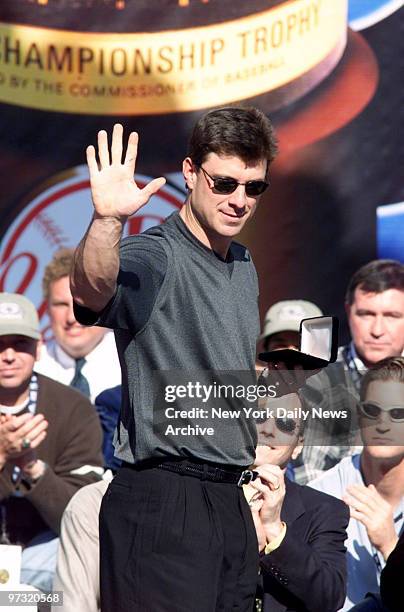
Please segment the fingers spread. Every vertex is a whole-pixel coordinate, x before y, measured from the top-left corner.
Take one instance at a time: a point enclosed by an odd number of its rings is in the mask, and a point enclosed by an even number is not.
[[[137,155],[138,143],[138,134],[135,132],[131,132],[129,136],[127,148],[124,162],[126,166],[130,169],[131,173],[134,174]]]
[[[154,179],[147,185],[141,190],[143,196],[146,202],[154,193],[155,193],[166,183],[166,179],[162,177],[161,177]]]
[[[123,145],[122,141],[123,137],[123,126],[120,124],[115,124],[113,129],[112,138],[111,152],[112,164],[120,165],[122,161],[122,155]]]
[[[98,165],[96,159],[95,150],[94,146],[91,145],[87,147],[86,152],[86,157],[89,170],[90,174],[90,178],[95,176],[98,172]]]
[[[98,132],[98,152],[101,168],[102,169],[108,167],[110,164],[110,159],[108,147],[108,138],[107,133],[104,129]]]

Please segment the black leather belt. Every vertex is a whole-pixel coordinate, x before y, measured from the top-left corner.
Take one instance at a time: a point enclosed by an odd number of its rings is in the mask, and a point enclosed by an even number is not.
[[[230,469],[202,463],[197,463],[186,460],[184,461],[165,461],[157,465],[158,468],[176,473],[214,482],[234,484],[240,487],[252,481],[258,476],[258,472],[248,469]]]

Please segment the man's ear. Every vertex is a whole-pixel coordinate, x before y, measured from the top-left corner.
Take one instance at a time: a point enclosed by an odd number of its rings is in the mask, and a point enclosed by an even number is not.
[[[187,187],[190,191],[194,188],[196,175],[195,166],[192,161],[190,157],[186,157],[183,162],[183,176]]]

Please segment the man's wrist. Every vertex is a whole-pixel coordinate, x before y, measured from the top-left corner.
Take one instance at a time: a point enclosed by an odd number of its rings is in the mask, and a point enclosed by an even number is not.
[[[387,560],[390,554],[394,549],[395,548],[398,541],[398,537],[395,538],[389,542],[383,544],[383,546],[379,548],[381,554],[382,554],[384,561],[388,561]]]
[[[263,524],[266,537],[267,541],[267,544],[269,544],[278,537],[282,533],[285,524],[279,519],[273,523]]]
[[[264,554],[269,554],[278,548],[282,543],[286,535],[286,532],[287,528],[286,523],[282,522],[281,523],[282,526],[280,531],[277,536],[269,541],[267,541],[267,543],[264,549]]]
[[[104,223],[110,223],[117,226],[119,228],[120,225],[123,228],[128,218],[128,216],[122,216],[116,215],[118,216],[110,215],[102,215],[98,213],[98,212],[94,210],[93,217],[93,221],[100,221]]]
[[[35,482],[41,478],[45,472],[46,468],[46,464],[42,461],[38,459],[25,465],[21,469],[23,474],[23,478],[27,479],[30,481]]]

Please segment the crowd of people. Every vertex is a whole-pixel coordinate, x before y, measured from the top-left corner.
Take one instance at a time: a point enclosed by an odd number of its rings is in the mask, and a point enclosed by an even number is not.
[[[316,372],[282,371],[282,392],[259,401],[264,417],[216,423],[216,436],[165,437],[153,426],[155,372],[176,372],[248,371],[260,376],[268,364],[256,360],[259,331],[257,276],[248,250],[233,240],[252,215],[268,181],[269,167],[277,152],[276,140],[269,120],[256,109],[232,107],[206,113],[195,126],[183,167],[188,194],[184,207],[159,226],[120,242],[124,223],[163,185],[162,177],[139,190],[134,180],[138,136],[132,132],[124,152],[121,125],[114,128],[110,149],[105,131],[98,134],[98,160],[93,146],[87,152],[94,205],[94,219],[78,248],[58,250],[44,272],[43,285],[53,338],[43,343],[35,306],[23,295],[0,292],[0,544],[22,545],[21,581],[42,591],[63,590],[65,612],[211,612],[216,611],[391,612],[402,610],[398,586],[404,563],[404,263],[379,259],[362,266],[349,281],[344,301],[351,341],[339,349],[337,361]],[[301,320],[323,315],[319,307],[303,299],[290,299],[273,304],[266,314],[259,339],[265,351],[299,350]],[[313,418],[313,407],[334,414],[334,418]],[[275,376],[284,364],[273,361],[268,376]]]

